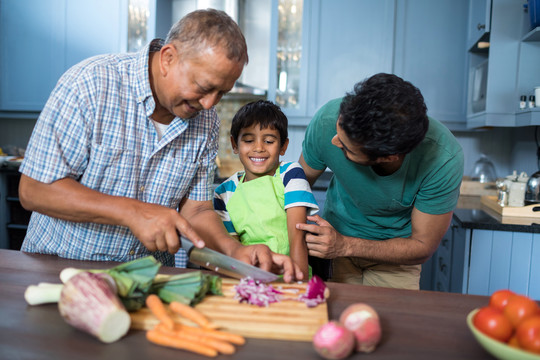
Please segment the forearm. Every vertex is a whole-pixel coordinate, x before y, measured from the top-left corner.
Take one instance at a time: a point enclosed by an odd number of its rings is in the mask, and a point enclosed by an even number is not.
[[[128,198],[107,195],[83,186],[75,180],[70,178],[61,179],[49,184],[43,183],[26,176],[22,174],[19,190],[20,199],[24,208],[30,211],[35,211],[53,217],[75,222],[92,222],[96,223],[127,226],[128,221],[140,201]]]
[[[435,250],[430,246],[419,240],[412,238],[395,238],[379,241],[343,236],[343,244],[341,256],[359,257],[379,263],[409,265],[422,264],[430,258]]]
[[[309,275],[308,254],[307,245],[305,239],[305,232],[296,228],[297,222],[306,222],[306,211],[305,207],[295,207],[287,210],[287,223],[289,243],[289,254],[293,261],[295,263],[299,266],[304,275],[304,279],[308,279]]]

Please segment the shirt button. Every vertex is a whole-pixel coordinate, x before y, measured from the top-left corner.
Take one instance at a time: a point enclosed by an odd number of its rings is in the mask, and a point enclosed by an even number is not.
[[[141,191],[139,192],[144,192],[145,188],[144,186],[141,186],[139,190]]]
[[[133,251],[132,249],[129,253],[130,255],[134,255],[135,253],[134,249]]]

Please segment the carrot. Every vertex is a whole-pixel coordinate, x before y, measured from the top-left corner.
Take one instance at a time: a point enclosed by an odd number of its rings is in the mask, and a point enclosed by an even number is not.
[[[171,335],[154,329],[155,330],[149,330],[146,332],[146,336],[149,341],[158,345],[170,347],[180,349],[186,350],[210,357],[214,357],[217,356],[217,351],[210,347],[199,343],[187,341],[176,336]]]
[[[229,342],[236,345],[241,345],[245,344],[245,338],[240,335],[218,330],[208,329],[199,328],[186,325],[182,325],[184,330],[194,334],[198,334]]]
[[[146,299],[146,304],[147,306],[158,320],[164,324],[167,328],[172,330],[174,327],[174,321],[168,312],[166,308],[161,300],[158,296],[154,294],[150,294]]]
[[[235,353],[235,347],[229,342],[217,339],[210,336],[206,336],[204,333],[200,334],[193,333],[179,324],[175,324],[181,326],[176,326],[174,330],[170,330],[166,328],[163,324],[158,324],[155,329],[169,335],[174,336],[180,339],[194,343],[198,343],[215,349],[216,350],[221,353],[230,355]]]
[[[210,321],[206,316],[196,309],[188,305],[178,302],[173,301],[169,305],[170,309],[176,313],[192,321],[196,324],[206,329],[215,329],[219,327]]]

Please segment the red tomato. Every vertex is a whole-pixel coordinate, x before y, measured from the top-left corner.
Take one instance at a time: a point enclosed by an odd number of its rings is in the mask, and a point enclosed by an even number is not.
[[[518,326],[520,322],[531,316],[540,313],[540,308],[535,300],[533,300],[526,296],[517,294],[509,299],[507,304],[504,308],[503,313],[510,321],[514,327],[514,328]]]
[[[491,295],[489,304],[490,306],[495,307],[501,310],[502,311],[507,304],[510,297],[516,295],[513,291],[506,289],[501,289],[503,290],[498,290],[496,291]]]
[[[513,328],[508,318],[505,317],[502,311],[493,307],[487,306],[480,309],[474,317],[473,322],[474,326],[480,331],[490,337],[503,342],[507,342],[513,334]]]
[[[508,341],[508,345],[515,348],[521,349],[521,348],[517,339],[516,335],[514,334]]]
[[[516,331],[516,337],[521,348],[532,352],[540,354],[540,315],[536,315],[528,318],[521,322]]]

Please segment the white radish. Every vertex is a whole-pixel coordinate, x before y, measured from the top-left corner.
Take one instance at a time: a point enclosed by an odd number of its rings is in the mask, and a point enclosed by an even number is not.
[[[330,321],[323,325],[318,329],[313,338],[313,345],[316,351],[325,359],[343,359],[349,356],[355,348],[355,338],[351,331],[336,321]]]
[[[37,305],[49,303],[57,303],[60,298],[61,291],[64,285],[62,284],[44,283],[40,283],[37,285],[32,285],[28,286],[24,294],[24,298],[29,305]]]
[[[379,317],[376,311],[369,305],[362,303],[357,303],[351,305],[344,310],[341,315],[339,320],[346,328],[353,332],[356,339],[356,351],[368,353],[374,351],[381,338],[382,334]]]
[[[96,337],[103,342],[108,343],[114,342],[124,336],[129,329],[131,322],[130,317],[116,293],[116,291],[110,284],[114,284],[114,280],[107,274],[96,274],[89,272],[82,272],[70,278],[65,284],[61,293],[58,305],[60,313],[67,323]]]

